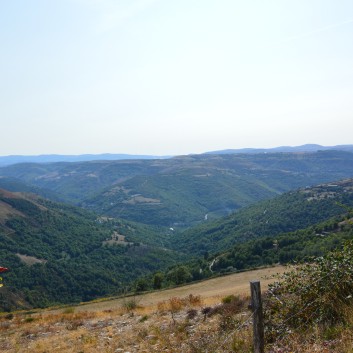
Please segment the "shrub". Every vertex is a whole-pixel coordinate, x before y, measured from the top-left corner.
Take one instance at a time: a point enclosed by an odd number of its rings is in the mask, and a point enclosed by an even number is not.
[[[238,296],[230,295],[222,299],[222,304],[219,305],[213,308],[212,309],[209,314],[211,316],[216,314],[220,314],[224,316],[230,316],[235,315],[239,313],[245,308],[246,300],[245,298],[240,298],[240,296]]]
[[[229,295],[223,298],[222,299],[222,303],[224,304],[228,304],[232,302],[234,299],[235,301],[235,296],[233,295]]]
[[[327,327],[337,324],[344,324],[348,323],[350,319],[348,313],[352,310],[347,310],[353,305],[353,242],[349,241],[344,246],[342,250],[338,250],[330,253],[327,256],[314,259],[312,263],[308,263],[295,267],[281,276],[279,281],[269,286],[267,302],[265,308],[265,314],[268,339],[274,338],[279,333],[294,328],[298,329],[309,325],[316,324]]]
[[[175,322],[175,314],[177,313],[183,308],[184,304],[182,299],[177,297],[171,297],[168,302],[169,308],[174,324]]]
[[[189,305],[194,306],[200,306],[202,304],[202,300],[200,295],[198,295],[188,294],[190,295],[186,298],[189,304]]]
[[[194,319],[197,315],[197,310],[193,309],[189,309],[187,312],[187,319],[192,320],[190,319]]]
[[[137,301],[135,297],[130,297],[132,298],[125,298],[122,304],[122,307],[129,313],[130,313],[135,309],[136,309],[138,305]]]
[[[212,308],[210,307],[206,307],[201,310],[201,311],[204,316],[204,321],[205,321],[207,316],[210,315],[211,311],[212,313]]]

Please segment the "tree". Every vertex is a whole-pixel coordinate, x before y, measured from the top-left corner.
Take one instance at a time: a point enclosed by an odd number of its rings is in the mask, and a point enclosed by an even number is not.
[[[162,288],[162,284],[164,279],[164,277],[163,273],[159,272],[158,272],[154,275],[153,280],[153,288],[156,289],[160,289]]]
[[[178,285],[181,284],[188,282],[192,280],[192,275],[189,269],[185,266],[179,266],[177,267],[168,273],[168,280]]]

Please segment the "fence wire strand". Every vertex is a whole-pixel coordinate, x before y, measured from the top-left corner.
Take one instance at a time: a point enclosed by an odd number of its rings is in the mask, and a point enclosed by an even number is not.
[[[294,313],[285,319],[281,324],[283,327],[278,333],[275,340],[281,340],[287,335],[291,334],[292,332],[287,325],[290,321],[298,317],[309,308],[315,304],[321,298],[316,298],[310,302],[303,305]],[[216,353],[224,351],[226,345],[233,336],[239,331],[243,328],[250,324],[253,320],[255,312],[251,312],[243,321],[228,334],[215,352]],[[309,284],[304,286],[298,290],[290,293],[291,295],[298,296],[302,294],[311,287],[316,284],[326,279],[333,274],[329,273],[327,275],[320,276]],[[305,327],[309,321],[319,313],[319,308],[317,308],[302,322],[297,326],[297,330]],[[281,299],[277,296],[269,288],[268,292],[285,307],[287,306],[286,301]],[[266,295],[263,299],[263,309],[268,305],[269,299]],[[347,299],[346,296],[341,299]],[[352,301],[353,299],[353,292],[352,294]]]

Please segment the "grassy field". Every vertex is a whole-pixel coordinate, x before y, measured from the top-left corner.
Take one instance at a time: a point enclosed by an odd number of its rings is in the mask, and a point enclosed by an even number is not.
[[[155,307],[159,302],[168,300],[173,297],[184,297],[190,294],[199,295],[209,304],[213,304],[220,301],[220,299],[228,295],[249,295],[250,291],[249,281],[257,279],[261,280],[262,289],[265,290],[268,284],[272,281],[269,277],[278,273],[284,273],[285,266],[278,266],[268,268],[260,269],[238,273],[220,277],[180,287],[134,296],[139,306],[148,307]],[[126,298],[121,298],[104,301],[87,303],[76,307],[76,311],[85,311],[89,312],[94,311],[113,310],[121,307]]]

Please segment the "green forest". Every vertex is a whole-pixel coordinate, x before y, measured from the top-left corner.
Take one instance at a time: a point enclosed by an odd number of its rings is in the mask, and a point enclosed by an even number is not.
[[[156,237],[155,230],[127,222],[98,218],[93,214],[78,208],[38,198],[33,200],[12,194],[0,194],[0,203],[9,207],[17,213],[2,222],[0,230],[0,262],[11,270],[3,277],[7,288],[20,291],[24,305],[42,307],[59,303],[75,303],[109,295],[116,295],[123,292],[133,280],[149,272],[158,270],[186,259],[186,257],[171,250],[150,245]],[[115,231],[126,237],[124,242],[108,243]],[[4,309],[12,309],[7,306],[4,298],[1,304]],[[32,260],[30,266],[23,258]],[[161,242],[163,237],[157,240]]]
[[[272,198],[290,190],[353,177],[353,153],[341,151],[321,151],[313,153],[224,154],[220,155],[207,154],[182,156],[159,160],[132,160],[42,163],[27,163],[11,165],[0,168],[0,176],[10,178],[14,178],[18,181],[37,188],[35,193],[55,201],[61,201],[87,209],[106,216],[124,219],[146,224],[184,229],[204,222],[206,214],[209,220],[226,216],[242,208],[263,200]],[[18,186],[11,189],[3,188],[12,191],[25,191]],[[0,177],[0,187],[3,181]]]
[[[213,155],[187,156],[168,160],[104,161],[71,163],[21,164],[0,168],[0,265],[11,269],[2,276],[4,285],[0,290],[0,307],[3,311],[81,302],[104,297],[164,288],[258,267],[310,260],[340,246],[347,239],[352,237],[353,180],[347,177],[352,174],[353,153],[331,151],[312,154],[295,154],[285,153],[262,155]],[[317,184],[309,187],[308,182]]]

